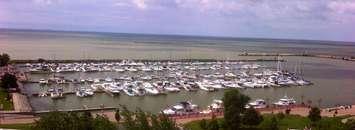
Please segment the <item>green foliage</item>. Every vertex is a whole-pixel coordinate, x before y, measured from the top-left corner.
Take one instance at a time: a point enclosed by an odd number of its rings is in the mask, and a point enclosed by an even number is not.
[[[10,60],[10,56],[8,54],[4,53],[2,54],[0,54],[0,67],[8,65],[8,64]]]
[[[202,119],[199,123],[200,128],[205,129],[209,128],[208,127],[208,123],[206,119]]]
[[[242,121],[244,125],[251,126],[256,126],[260,124],[263,120],[263,118],[259,112],[255,109],[254,108],[250,108],[248,109],[247,109],[243,116]]]
[[[262,123],[261,124],[260,128],[262,128],[264,130],[279,130],[279,123],[276,116],[274,115],[271,116],[271,117]]]
[[[274,130],[270,127],[276,127],[276,124],[279,130],[286,130],[289,128],[299,129],[302,130],[306,126],[310,126],[311,122],[307,117],[303,117],[298,115],[285,115],[285,116],[282,120],[278,119],[276,115],[272,114],[267,114],[263,115],[263,120],[258,126],[254,127],[245,127],[241,126],[240,130]],[[350,121],[344,124],[340,121],[344,118],[336,117],[323,117],[320,121],[316,123],[318,125],[319,123],[320,127],[318,129],[317,126],[312,127],[312,130],[354,130],[349,128],[354,128],[355,124],[354,125],[355,121],[352,122]],[[206,129],[202,129],[199,124],[200,124],[200,121],[194,121],[184,125],[184,128],[186,128],[186,130],[208,130]],[[223,127],[224,118],[220,118],[216,120],[218,120],[220,128],[219,130],[228,130]],[[206,122],[210,122],[210,120],[206,120]]]
[[[120,114],[120,110],[117,108],[115,112],[115,118],[118,123],[119,123],[119,122],[121,118]]]
[[[312,107],[310,111],[309,112],[308,118],[313,122],[316,122],[320,120],[321,118],[321,114],[320,116],[321,112],[320,109],[316,107]]]
[[[46,114],[42,115],[40,119],[34,123],[34,126],[30,129],[37,130],[115,130],[116,126],[108,120],[108,118],[103,116],[97,115],[96,118],[93,118],[90,113],[86,112],[81,114],[72,112],[71,113],[63,112],[53,112]]]
[[[215,116],[212,116],[212,118],[210,122],[208,124],[207,130],[219,130],[219,125],[217,120]]]
[[[5,89],[1,88],[0,89],[0,104],[2,104],[2,110],[13,110],[13,104],[11,100],[10,100],[11,98],[9,94]]]
[[[96,117],[93,121],[94,130],[113,130],[117,129],[116,126],[116,125],[109,121],[109,120],[106,116],[96,115]]]
[[[123,120],[123,126],[125,129],[126,130],[178,130],[176,123],[167,116],[165,115],[159,115],[159,116],[152,114],[148,114],[139,109],[135,112],[132,112],[128,110],[125,106],[122,106],[122,113],[121,113]],[[150,118],[150,123],[149,121]]]
[[[241,123],[241,115],[245,110],[245,106],[248,102],[250,99],[249,97],[242,94],[236,89],[232,89],[227,91],[224,93],[223,101],[224,105],[224,116],[227,129],[231,130],[235,130],[239,128]]]
[[[319,120],[320,121],[314,123],[315,125],[313,126],[313,130],[352,130],[347,128],[346,124],[342,123],[340,118],[336,117],[332,118],[323,118]]]
[[[10,88],[17,88],[18,86],[17,81],[17,77],[11,74],[5,73],[3,77],[1,79],[1,88],[7,89]]]
[[[348,130],[355,130],[355,119],[351,119],[349,120],[345,123],[347,127]]]
[[[280,120],[284,119],[285,118],[285,114],[281,112],[280,112],[276,114],[276,117]]]

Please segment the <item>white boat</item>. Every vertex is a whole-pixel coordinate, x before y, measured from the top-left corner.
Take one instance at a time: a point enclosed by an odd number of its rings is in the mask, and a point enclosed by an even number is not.
[[[95,91],[103,88],[103,84],[95,83],[97,84],[93,84],[89,86]]]
[[[215,89],[211,87],[207,84],[203,82],[196,82],[196,83],[200,89],[206,91],[210,92],[215,91]]]
[[[39,84],[48,84],[48,80],[42,79],[40,79],[39,82]]]
[[[251,102],[246,105],[246,108],[250,108],[251,107],[257,109],[262,108],[266,108],[267,106],[265,100],[261,99],[256,99],[255,101]]]
[[[126,82],[122,85],[124,86],[123,92],[129,96],[136,96],[136,94],[133,90],[133,86],[134,88],[133,84]]]
[[[304,86],[313,84],[311,82],[303,79],[298,79],[294,81],[300,86]]]
[[[166,86],[164,86],[164,90],[168,92],[180,92],[180,89],[176,87],[174,87],[170,85]]]
[[[159,94],[159,90],[154,87],[149,83],[148,82],[144,82],[143,85],[144,88],[147,93],[151,95],[158,95]]]
[[[162,113],[168,115],[181,114],[185,114],[189,113],[196,112],[198,107],[196,104],[192,104],[191,102],[187,101],[182,101],[184,102],[180,102],[174,105],[163,110]]]
[[[212,112],[217,111],[217,112],[223,109],[223,102],[224,101],[220,100],[214,99],[216,100],[213,100],[211,104],[207,106],[207,109],[200,112],[200,113],[204,114],[208,114]]]
[[[186,91],[197,91],[197,89],[196,89],[189,84],[187,84],[183,83],[182,86]]]
[[[286,106],[291,105],[296,103],[296,101],[292,98],[290,98],[286,96],[282,97],[284,98],[278,99],[280,100],[274,103],[273,104],[277,106]]]
[[[222,82],[223,86],[227,88],[245,88],[240,86],[239,87],[238,83],[230,81],[228,82]]]
[[[137,86],[133,88],[132,87],[132,91],[137,95],[135,96],[144,96],[146,93],[145,89],[143,87]]]
[[[112,94],[119,94],[122,89],[119,83],[118,83],[110,82],[112,83],[107,83],[106,85],[105,82],[103,86],[105,91]]]
[[[221,100],[214,99],[216,100],[213,100],[212,104],[208,106],[208,108],[214,110],[219,109],[223,109],[223,101]]]

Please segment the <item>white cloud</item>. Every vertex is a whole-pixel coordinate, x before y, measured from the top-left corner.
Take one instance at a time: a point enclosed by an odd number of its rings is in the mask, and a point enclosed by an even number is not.
[[[59,0],[33,0],[36,4],[47,5],[49,5],[59,2]]]
[[[125,2],[116,2],[112,5],[114,6],[121,7],[129,7],[131,5],[129,3]]]
[[[146,0],[134,0],[132,1],[134,5],[138,8],[143,10],[147,8],[148,7],[146,3]]]
[[[355,13],[355,1],[331,1],[330,3],[329,1],[328,7],[332,10],[338,13]]]

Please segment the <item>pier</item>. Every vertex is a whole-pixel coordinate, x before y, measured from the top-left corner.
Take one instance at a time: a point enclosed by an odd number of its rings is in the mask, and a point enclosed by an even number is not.
[[[349,61],[355,61],[355,56],[342,56],[332,55],[316,54],[307,54],[303,53],[301,54],[285,53],[251,53],[245,52],[243,53],[238,55],[241,56],[291,56],[308,57],[324,58],[333,59]]]

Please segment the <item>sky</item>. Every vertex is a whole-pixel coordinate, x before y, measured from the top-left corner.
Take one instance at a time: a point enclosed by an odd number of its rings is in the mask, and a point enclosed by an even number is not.
[[[242,37],[273,38],[300,39],[323,40],[348,41],[355,41],[355,0],[0,0],[0,28],[46,29],[56,30],[77,31],[113,32],[130,33],[167,34],[192,35],[213,36]]]

